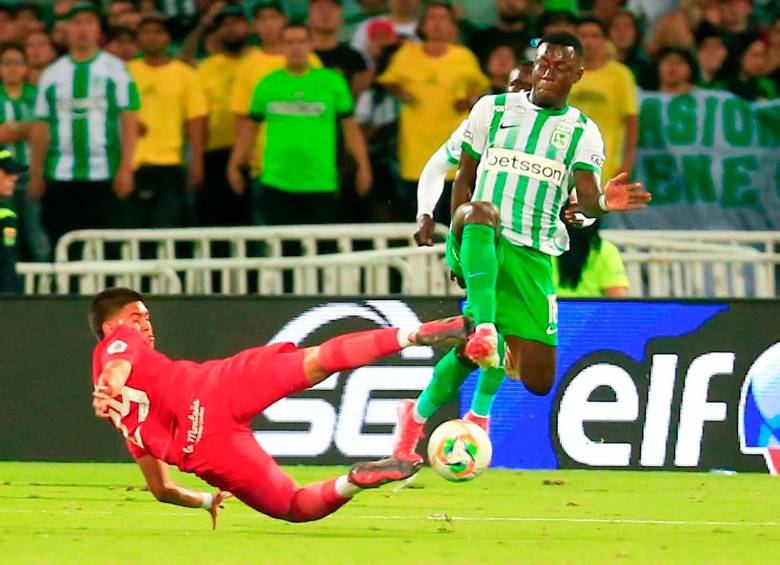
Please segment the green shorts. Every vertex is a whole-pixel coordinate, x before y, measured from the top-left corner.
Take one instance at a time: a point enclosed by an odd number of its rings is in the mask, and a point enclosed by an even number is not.
[[[512,336],[536,341],[552,346],[557,346],[558,321],[556,296],[552,268],[552,258],[548,255],[532,248],[512,244],[501,236],[498,243],[497,254],[499,268],[497,281],[496,324],[498,331],[505,336]],[[463,280],[463,272],[460,262],[460,246],[451,231],[447,239],[446,252],[447,260],[454,275]],[[468,303],[464,309],[465,314],[471,313]]]

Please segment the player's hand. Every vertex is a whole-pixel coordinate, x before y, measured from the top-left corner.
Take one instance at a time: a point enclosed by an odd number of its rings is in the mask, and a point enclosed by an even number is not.
[[[356,191],[359,196],[364,197],[370,192],[373,184],[373,175],[370,166],[367,165],[358,167],[356,174]]]
[[[246,182],[240,168],[232,163],[229,163],[227,169],[227,179],[232,191],[238,195],[244,194],[246,187]]]
[[[93,398],[93,408],[96,416],[103,419],[109,418],[109,413],[108,409],[111,398],[108,394],[108,387],[104,385],[96,385],[92,394]]]
[[[218,491],[215,495],[211,507],[207,510],[211,516],[212,520],[212,529],[216,529],[217,524],[218,510],[224,508],[223,501],[233,496],[231,493],[226,491]]]
[[[418,246],[433,246],[433,237],[435,229],[435,222],[429,214],[423,214],[418,221],[418,228],[414,235],[414,239]]]
[[[621,172],[608,182],[604,189],[604,193],[606,197],[606,206],[609,211],[626,211],[643,209],[652,198],[651,194],[643,190],[642,184],[638,182],[628,182],[628,173]]]
[[[132,170],[128,167],[123,167],[118,170],[113,182],[113,189],[117,197],[122,200],[128,197],[133,191],[134,187]]]
[[[581,214],[581,209],[576,198],[572,195],[569,199],[568,207],[564,210],[564,221],[569,225],[576,228],[580,228],[584,223],[585,216]]]

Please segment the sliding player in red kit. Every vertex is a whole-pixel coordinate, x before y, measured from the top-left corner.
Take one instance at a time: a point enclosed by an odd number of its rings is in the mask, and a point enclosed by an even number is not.
[[[91,306],[90,325],[100,341],[93,354],[93,406],[98,417],[109,418],[127,441],[128,448],[141,469],[152,494],[161,502],[207,509],[215,525],[221,502],[232,494],[252,508],[272,517],[294,522],[317,520],[337,510],[360,490],[407,478],[419,470],[419,463],[392,458],[354,464],[347,475],[299,487],[258,444],[249,426],[250,420],[278,400],[311,387],[336,372],[357,368],[413,345],[458,345],[464,343],[471,331],[471,320],[461,317],[425,323],[415,328],[388,328],[348,334],[325,341],[317,347],[300,348],[289,342],[247,349],[231,357],[202,363],[172,360],[154,349],[155,340],[149,312],[140,294],[124,287],[98,293]],[[171,481],[166,467],[170,464],[196,475],[219,490],[214,494],[195,492]]]

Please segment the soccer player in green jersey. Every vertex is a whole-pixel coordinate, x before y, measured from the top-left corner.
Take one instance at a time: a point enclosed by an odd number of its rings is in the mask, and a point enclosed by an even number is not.
[[[641,210],[651,198],[639,183],[629,183],[626,175],[618,175],[601,190],[600,175],[604,159],[604,143],[597,126],[581,112],[567,104],[568,92],[583,75],[582,46],[575,36],[565,32],[548,34],[540,41],[533,69],[531,91],[483,97],[472,109],[464,135],[463,149],[452,197],[453,218],[447,244],[447,259],[455,275],[464,282],[477,329],[465,347],[465,356],[484,369],[497,367],[503,355],[505,372],[512,380],[521,380],[530,392],[543,396],[551,390],[555,374],[557,338],[557,305],[552,272],[552,256],[560,255],[568,248],[568,235],[558,215],[573,185],[576,190],[581,211],[591,219],[612,211]],[[427,418],[453,398],[472,369],[452,351],[437,364],[433,378],[418,400],[401,403],[394,456],[406,460],[420,460],[415,450]],[[499,352],[498,329],[505,337],[505,352]]]

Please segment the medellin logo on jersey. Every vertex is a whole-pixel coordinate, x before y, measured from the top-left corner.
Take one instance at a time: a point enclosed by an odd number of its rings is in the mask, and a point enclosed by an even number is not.
[[[127,350],[127,345],[124,341],[120,340],[116,340],[107,347],[106,352],[109,354],[114,354],[121,353]]]
[[[556,125],[553,131],[551,139],[551,145],[560,150],[565,150],[569,145],[574,130],[574,126],[566,123],[562,123],[557,125]]]
[[[780,474],[780,341],[767,349],[756,359],[748,372],[742,385],[739,408],[739,432],[740,450],[746,454],[758,454],[763,456],[770,474]]]

